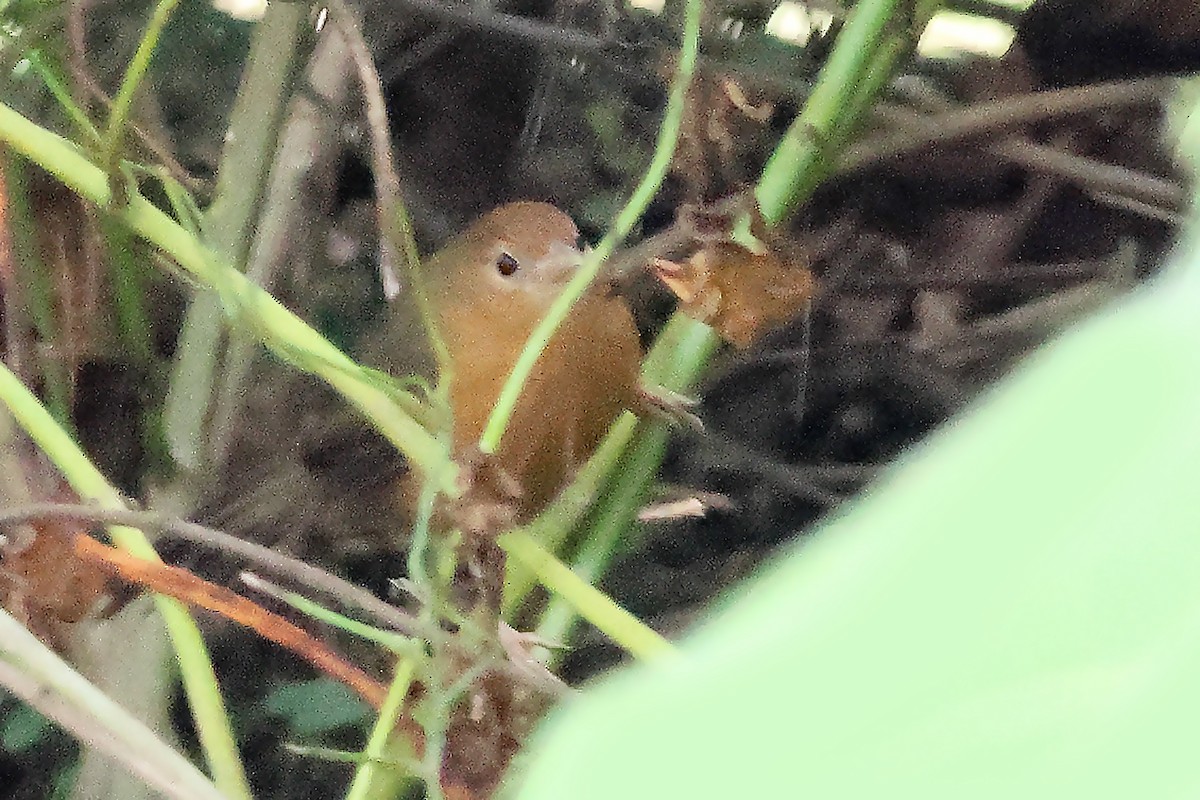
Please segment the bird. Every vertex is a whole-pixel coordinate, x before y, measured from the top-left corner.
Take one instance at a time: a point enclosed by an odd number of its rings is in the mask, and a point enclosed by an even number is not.
[[[460,509],[487,511],[481,516],[519,525],[535,517],[566,487],[624,409],[636,410],[640,402],[641,343],[633,316],[610,282],[599,281],[578,301],[543,351],[515,407],[502,441],[494,454],[484,458],[476,446],[500,392],[529,337],[576,270],[582,256],[579,231],[571,216],[545,202],[521,201],[504,204],[481,216],[423,264],[427,295],[453,368],[448,395],[452,418],[452,451],[469,478]],[[416,495],[411,477],[402,494],[410,505]]]

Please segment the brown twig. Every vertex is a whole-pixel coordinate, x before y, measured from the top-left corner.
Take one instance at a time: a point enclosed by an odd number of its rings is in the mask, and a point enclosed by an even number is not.
[[[1064,178],[1094,194],[1125,199],[1125,208],[1147,216],[1169,220],[1178,218],[1177,212],[1187,204],[1187,193],[1178,182],[1130,168],[1071,153],[1059,146],[1038,144],[1023,136],[1016,135],[985,143],[984,148],[989,152],[1033,172]],[[879,111],[880,115],[894,125],[901,127],[905,136],[924,137],[929,146],[940,142],[942,120],[959,112],[932,115],[913,110],[893,107]]]
[[[989,146],[989,150],[1033,171],[1057,175],[1092,191],[1125,197],[1161,208],[1178,211],[1186,205],[1188,195],[1180,183],[1140,171],[1078,155],[1051,146],[1039,145],[1024,139],[1009,139]]]
[[[870,138],[847,150],[838,167],[839,174],[848,174],[933,145],[960,141],[971,137],[1000,135],[1023,125],[1042,120],[1109,108],[1145,104],[1159,101],[1171,90],[1172,78],[1145,78],[1110,82],[1058,90],[1028,93],[924,117],[921,131],[908,130]]]
[[[129,582],[144,586],[156,592],[213,612],[253,630],[261,636],[301,656],[319,670],[352,689],[377,709],[381,706],[387,691],[385,686],[345,660],[330,648],[290,622],[226,588],[204,580],[183,569],[150,561],[100,543],[80,533],[74,540],[74,550],[81,560],[97,566]]]
[[[932,272],[854,273],[843,285],[843,289],[857,293],[869,293],[892,294],[899,290],[941,290],[980,287],[1039,285],[1073,284],[1098,277],[1104,267],[1095,258],[1073,261],[1047,264],[1014,262],[985,273],[966,273],[961,270],[942,269]]]
[[[359,608],[383,625],[409,636],[420,635],[421,626],[413,616],[380,600],[369,592],[323,570],[270,549],[195,523],[163,517],[155,512],[103,509],[85,505],[38,503],[0,511],[0,526],[40,519],[59,519],[103,525],[115,524],[160,531],[165,535],[210,547],[249,559],[274,574],[287,577],[304,586],[323,592],[346,606]]]
[[[359,19],[354,9],[343,0],[332,0],[331,4],[336,28],[342,36],[358,75],[363,92],[366,109],[365,117],[369,135],[371,162],[376,192],[376,210],[382,243],[379,270],[385,298],[390,301],[398,295],[401,286],[393,264],[395,257],[407,258],[408,254],[403,251],[398,253],[388,233],[392,226],[391,214],[400,197],[401,187],[392,149],[386,106],[379,74],[362,34]]]
[[[425,289],[420,270],[420,260],[408,211],[404,204],[389,132],[388,113],[379,74],[364,38],[358,15],[346,0],[330,0],[336,15],[337,27],[346,43],[363,89],[371,150],[372,170],[376,188],[376,201],[382,247],[379,267],[385,298],[390,301],[399,294],[400,286],[391,261],[398,255],[402,260],[410,294],[418,311],[441,376],[448,375],[452,367],[447,347],[439,331],[437,317]]]
[[[803,469],[781,463],[769,454],[760,452],[715,430],[708,430],[700,438],[701,446],[708,448],[714,453],[713,462],[735,468],[740,466],[761,480],[787,492],[790,496],[806,500],[826,509],[837,507],[847,495],[816,485],[816,480],[819,476]]]
[[[519,16],[492,11],[485,6],[466,3],[444,2],[440,0],[400,0],[396,5],[418,15],[456,24],[460,27],[488,32],[500,37],[534,44],[546,49],[582,53],[601,53],[612,43],[608,39],[557,25]]]

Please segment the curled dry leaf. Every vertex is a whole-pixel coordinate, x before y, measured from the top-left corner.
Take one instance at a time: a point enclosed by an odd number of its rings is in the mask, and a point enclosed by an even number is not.
[[[73,541],[80,533],[79,522],[37,519],[25,524],[5,525],[0,531],[0,605],[48,645],[62,652],[68,644],[72,626],[114,610],[114,592],[107,573],[79,559],[73,551]],[[77,497],[39,454],[33,452],[29,443],[10,428],[0,427],[0,506],[12,508],[40,500],[59,502],[77,502]]]
[[[708,243],[682,263],[656,258],[652,265],[655,274],[679,299],[681,309],[690,316],[713,327],[722,337],[737,347],[747,347],[766,332],[788,321],[800,312],[815,292],[816,281],[809,269],[797,260],[786,260],[770,249],[757,252],[729,241]]]
[[[108,577],[104,572],[78,558],[73,551],[73,542],[78,533],[69,524],[60,522],[39,522],[31,525],[15,526],[7,531],[0,549],[0,603],[43,641],[60,651],[65,647],[70,626],[87,618],[100,615],[111,600]]]

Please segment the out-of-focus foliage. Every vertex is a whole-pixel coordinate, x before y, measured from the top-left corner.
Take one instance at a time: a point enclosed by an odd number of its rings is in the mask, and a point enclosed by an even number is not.
[[[41,741],[50,727],[49,721],[40,714],[27,706],[18,705],[0,722],[0,749],[18,753],[27,751]]]
[[[734,592],[723,614],[685,643],[685,662],[626,672],[598,688],[544,729],[523,786],[509,796],[527,798],[795,796],[800,797],[1189,797],[1198,787],[1190,745],[1200,733],[1200,693],[1194,678],[1200,663],[1200,596],[1194,576],[1200,564],[1200,507],[1195,502],[1195,455],[1200,449],[1200,314],[1200,266],[1195,219],[1175,264],[1149,286],[1047,347],[976,407],[912,452],[861,502],[764,575]]]
[[[269,714],[284,718],[289,731],[298,736],[311,736],[326,733],[341,726],[362,724],[371,718],[370,710],[343,685],[327,678],[318,678],[308,681],[281,685],[271,692],[263,701],[264,708]]]

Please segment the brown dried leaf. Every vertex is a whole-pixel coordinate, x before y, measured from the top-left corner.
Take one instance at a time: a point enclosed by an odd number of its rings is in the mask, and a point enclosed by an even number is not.
[[[680,308],[689,315],[713,327],[726,340],[738,347],[747,347],[763,334],[793,318],[813,296],[816,286],[815,278],[804,264],[786,261],[770,250],[756,252],[731,242],[714,242],[703,247],[682,264],[657,258],[653,265],[654,273],[680,299]]]
[[[34,521],[27,524],[5,526],[0,533],[0,604],[49,645],[61,651],[66,648],[72,625],[89,618],[95,618],[112,609],[113,594],[106,574],[75,557],[72,546],[78,525],[64,521]],[[33,450],[29,442],[15,431],[10,418],[0,423],[0,505],[10,508],[37,501],[77,502],[77,497],[40,453]]]
[[[65,646],[70,626],[86,618],[98,616],[111,599],[106,572],[80,560],[73,552],[73,539],[79,534],[64,523],[40,523],[11,529],[0,549],[0,603],[46,643],[60,650]]]

